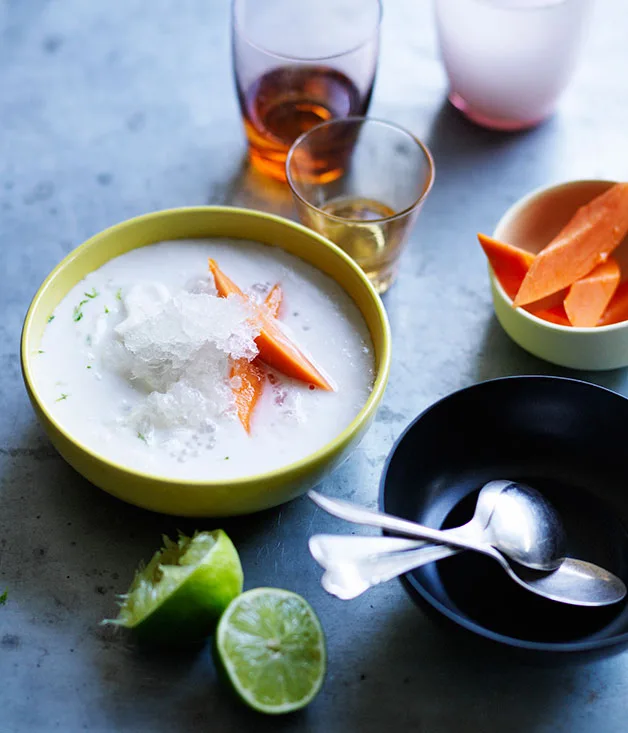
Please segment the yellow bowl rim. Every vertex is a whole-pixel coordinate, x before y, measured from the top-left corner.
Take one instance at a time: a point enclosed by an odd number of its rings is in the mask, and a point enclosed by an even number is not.
[[[532,201],[550,192],[573,185],[591,183],[608,183],[613,184],[617,182],[606,179],[573,179],[552,185],[537,188],[525,195],[510,206],[497,223],[493,231],[493,236],[498,238],[498,232],[518,214],[520,210]],[[524,319],[549,331],[556,331],[565,333],[578,334],[606,333],[621,330],[628,327],[628,320],[604,326],[583,327],[567,326],[550,322],[538,317],[521,307],[517,307],[513,310]],[[491,280],[499,296],[512,308],[513,300],[507,295],[489,263],[489,272]]]
[[[141,480],[158,482],[165,486],[217,488],[228,484],[235,487],[261,482],[272,482],[288,475],[306,472],[331,455],[344,449],[361,427],[368,423],[380,403],[387,385],[392,360],[392,339],[389,321],[383,302],[372,284],[358,265],[337,245],[305,226],[277,215],[252,209],[227,206],[201,205],[164,209],[130,218],[109,227],[90,237],[67,254],[52,270],[37,290],[28,309],[22,329],[20,351],[23,378],[29,393],[52,426],[68,441],[85,454],[111,468],[131,475]],[[374,302],[379,322],[382,328],[382,352],[377,361],[377,375],[370,394],[364,405],[348,426],[340,433],[320,448],[298,460],[267,472],[217,480],[178,479],[140,471],[109,459],[89,448],[62,427],[49,412],[35,387],[31,372],[28,344],[34,315],[45,291],[55,279],[74,259],[80,251],[96,246],[100,240],[107,239],[113,234],[146,221],[195,212],[242,215],[249,217],[269,220],[300,231],[332,251],[356,273]],[[344,289],[342,283],[336,281],[338,285]]]

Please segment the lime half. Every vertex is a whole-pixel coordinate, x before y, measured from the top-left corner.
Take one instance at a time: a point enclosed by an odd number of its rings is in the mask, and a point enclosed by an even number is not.
[[[209,532],[197,532],[192,538],[180,534],[176,542],[164,536],[164,547],[155,554],[147,566],[139,568],[127,594],[122,597],[121,607],[117,619],[104,622],[133,629],[141,639],[165,644],[180,645],[199,643],[214,631],[217,621],[232,600],[242,592],[243,574],[238,554],[232,542],[223,530]]]
[[[229,606],[219,622],[216,637],[216,649],[220,662],[239,697],[256,711],[271,714],[288,713],[299,709],[311,702],[321,688],[325,674],[326,660],[324,633],[314,610],[301,596],[285,590],[272,588],[257,588],[238,596]]]

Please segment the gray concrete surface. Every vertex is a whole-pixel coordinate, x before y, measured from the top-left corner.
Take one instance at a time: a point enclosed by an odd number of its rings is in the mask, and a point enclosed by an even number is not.
[[[319,612],[329,641],[329,673],[322,693],[305,713],[280,720],[259,719],[236,704],[219,684],[207,649],[195,656],[148,654],[97,624],[115,611],[114,595],[126,589],[139,558],[147,558],[159,544],[161,533],[215,526],[213,521],[188,522],[154,515],[126,506],[88,485],[55,454],[35,420],[21,382],[18,355],[20,327],[31,296],[52,266],[89,235],[130,216],[165,207],[202,203],[239,203],[292,215],[286,190],[249,174],[230,74],[227,0],[91,0],[0,0],[0,594],[6,587],[9,599],[0,608],[0,729],[1,733],[63,731],[125,732],[198,731],[408,731],[430,733],[620,733],[628,729],[628,656],[565,669],[541,669],[469,654],[424,618],[394,581],[347,605],[325,595],[318,585],[319,571],[306,552],[307,533],[341,529],[303,498],[274,511],[224,524],[241,551],[248,586],[277,585],[305,594]],[[496,135],[471,126],[444,104],[445,80],[437,58],[429,2],[386,0],[382,50],[372,114],[405,124],[429,143],[436,158],[437,182],[413,235],[400,280],[386,298],[394,335],[394,365],[384,405],[361,450],[323,489],[374,506],[379,473],[391,443],[414,415],[445,393],[486,378],[521,373],[568,374],[522,352],[502,332],[492,314],[484,262],[473,239],[477,229],[490,230],[506,206],[534,187],[575,177],[628,178],[626,147],[626,10],[623,0],[599,2],[579,72],[554,118],[527,134]],[[582,376],[627,394],[626,373],[620,371]]]

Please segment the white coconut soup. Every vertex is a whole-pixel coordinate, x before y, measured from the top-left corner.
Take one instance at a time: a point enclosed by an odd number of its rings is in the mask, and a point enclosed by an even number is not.
[[[365,403],[373,385],[373,348],[366,324],[354,303],[333,280],[281,249],[251,242],[212,239],[164,242],[137,249],[113,259],[75,286],[51,315],[33,364],[34,383],[50,413],[66,431],[94,452],[130,468],[169,478],[211,480],[255,474],[284,466],[320,448],[347,427]],[[266,367],[262,393],[253,411],[248,434],[237,415],[233,390],[238,387],[229,369],[236,359],[254,360],[259,327],[251,317],[252,307],[236,297],[218,298],[207,264],[208,257],[214,258],[221,269],[253,300],[261,303],[274,284],[280,284],[283,295],[278,318],[285,332],[333,383],[336,391],[325,391],[287,377]]]

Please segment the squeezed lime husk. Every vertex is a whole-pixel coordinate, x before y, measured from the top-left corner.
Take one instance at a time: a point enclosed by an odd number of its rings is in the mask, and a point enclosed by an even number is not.
[[[176,542],[163,536],[164,547],[157,552],[146,566],[139,567],[127,593],[120,597],[120,609],[118,617],[104,622],[133,630],[140,640],[174,646],[181,646],[201,643],[214,631],[220,616],[234,598],[242,592],[243,572],[236,548],[222,529],[209,532],[197,532],[191,537],[180,534]]]

